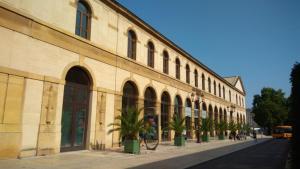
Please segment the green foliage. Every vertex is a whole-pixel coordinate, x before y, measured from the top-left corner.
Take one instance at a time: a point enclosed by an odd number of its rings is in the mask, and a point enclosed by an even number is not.
[[[241,123],[237,123],[236,125],[236,129],[239,131],[243,130],[242,129],[242,124]]]
[[[203,131],[204,135],[208,136],[207,135],[210,130],[211,131],[213,126],[212,125],[212,120],[209,118],[205,118],[207,119],[202,118],[202,122],[201,129]]]
[[[217,128],[220,133],[220,134],[224,134],[224,132],[227,128],[227,123],[223,120],[222,120],[218,123]]]
[[[296,63],[293,68],[292,70],[290,79],[292,87],[291,86],[290,106],[290,113],[289,111],[291,121],[293,126],[293,130],[292,147],[292,169],[296,169],[300,168],[300,142],[300,63]]]
[[[114,123],[109,124],[109,126],[114,126],[114,128],[108,131],[110,132],[107,133],[111,133],[115,131],[120,131],[120,136],[121,138],[124,137],[126,141],[127,140],[137,140],[138,138],[139,133],[145,132],[147,129],[145,127],[149,125],[146,125],[143,118],[139,119],[141,112],[144,109],[142,108],[138,110],[137,108],[130,108],[126,110],[120,110],[122,114],[118,116],[115,118],[116,122]]]
[[[243,125],[241,130],[247,133],[248,135],[251,131],[251,128],[249,123],[247,123]]]
[[[178,115],[174,115],[172,119],[169,123],[168,129],[170,130],[174,130],[175,134],[175,137],[182,136],[182,133],[185,129],[186,128],[185,123],[185,119],[183,118],[181,119]]]
[[[288,111],[287,100],[284,96],[284,93],[279,89],[280,90],[275,90],[272,88],[263,88],[260,95],[256,95],[254,96],[253,105],[253,112],[255,115],[254,119],[256,123],[262,127],[269,128],[269,132],[274,126],[278,125],[282,125],[287,121],[288,115]]]
[[[237,128],[237,126],[233,120],[231,120],[228,125],[228,129],[229,129],[231,133],[234,132],[236,132]]]

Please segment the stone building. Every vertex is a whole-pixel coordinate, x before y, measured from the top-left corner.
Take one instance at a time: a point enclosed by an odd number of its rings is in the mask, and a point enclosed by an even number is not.
[[[158,132],[160,141],[172,140],[173,132],[161,129],[166,127],[171,117],[176,113],[182,117],[186,118],[187,138],[195,138],[194,130],[199,124],[200,117],[209,116],[216,120],[234,120],[238,123],[245,123],[245,91],[240,76],[224,78],[219,75],[186,52],[117,2],[109,0],[0,0],[0,151],[0,158],[12,158],[52,154],[64,151],[72,151],[84,149],[92,149],[95,144],[102,148],[110,148],[118,146],[120,141],[118,133],[108,134],[110,123],[114,122],[114,118],[120,114],[119,109],[131,106],[154,108],[150,110],[144,109],[145,118],[152,110],[157,116]]]

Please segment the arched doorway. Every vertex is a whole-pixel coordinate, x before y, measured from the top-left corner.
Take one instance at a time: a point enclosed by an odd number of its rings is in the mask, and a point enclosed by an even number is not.
[[[189,140],[190,139],[192,138],[191,131],[191,116],[192,110],[191,105],[192,107],[191,101],[188,97],[186,100],[185,109],[185,115],[186,131],[186,136]]]
[[[199,106],[199,100],[196,100],[194,104],[194,127],[196,131],[199,129],[199,108],[200,104]]]
[[[167,130],[170,117],[170,104],[171,106],[170,96],[167,92],[163,92],[161,98],[161,132],[161,137],[162,141],[169,141],[170,139],[170,133],[168,129]]]
[[[72,67],[68,72],[66,76],[66,83],[64,89],[63,106],[61,124],[61,151],[69,151],[80,150],[85,149],[86,141],[89,106],[90,91],[91,83],[90,79],[88,75],[84,70],[79,67]]]
[[[158,140],[158,117],[156,113],[156,94],[153,88],[149,87],[148,87],[145,92],[144,97],[144,121],[149,123],[152,127],[153,131],[153,138],[151,139]]]
[[[122,105],[122,113],[126,112],[128,109],[133,108],[137,108],[138,91],[137,87],[136,86],[132,81],[127,81],[129,82],[126,82],[123,88]]]
[[[220,106],[219,111],[219,122],[224,121],[223,116],[223,112]]]
[[[210,124],[213,124],[213,109],[211,105],[209,105],[208,112],[209,115],[207,116],[209,116]],[[210,131],[210,136],[213,137],[214,136],[213,133],[213,126]]]
[[[214,111],[214,132],[215,130],[214,134],[218,135],[219,134],[218,127],[219,119],[218,110],[217,106],[215,106]]]
[[[178,94],[175,98],[174,103],[174,116],[176,116],[176,115],[181,118],[182,118],[182,101],[180,96]]]
[[[144,117],[146,118],[148,116],[152,116],[155,114],[156,108],[155,110],[156,106],[156,94],[153,88],[149,87],[148,87],[145,92],[144,97]]]

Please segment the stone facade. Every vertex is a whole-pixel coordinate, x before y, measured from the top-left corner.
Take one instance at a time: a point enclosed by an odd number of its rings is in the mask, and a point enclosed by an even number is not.
[[[123,86],[129,81],[136,85],[138,92],[139,108],[144,104],[144,94],[148,86],[153,88],[157,97],[156,103],[158,119],[160,123],[160,115],[161,97],[163,92],[168,92],[171,100],[171,117],[174,111],[174,100],[177,95],[181,97],[184,107],[187,99],[191,99],[191,94],[203,98],[200,107],[204,103],[218,112],[227,112],[228,120],[230,115],[229,111],[233,111],[233,119],[245,123],[246,115],[245,106],[245,92],[240,76],[232,81],[221,77],[174,44],[144,22],[116,2],[107,0],[85,0],[91,11],[90,38],[87,40],[74,34],[78,0],[0,0],[0,134],[0,158],[12,158],[59,153],[61,140],[61,124],[65,83],[68,71],[75,66],[79,67],[89,74],[91,82],[86,136],[85,149],[92,149],[97,143],[101,149],[119,146],[119,136],[117,132],[107,134],[111,128],[107,125],[112,123],[122,107]],[[128,40],[127,31],[132,30],[137,34],[136,61],[127,57]],[[150,40],[155,45],[154,60],[154,68],[147,66],[147,44]],[[167,51],[169,56],[169,74],[163,73],[163,51]],[[181,79],[175,79],[175,58],[180,58],[180,68]],[[186,63],[190,68],[190,83],[186,83]],[[208,91],[208,78],[212,80],[211,87],[215,81],[216,87],[212,87],[212,92]],[[195,86],[194,70],[198,71],[198,87]],[[192,113],[191,129],[194,125],[194,113]],[[206,89],[202,90],[202,80],[205,84]],[[194,102],[190,110],[194,111]],[[201,79],[203,73],[205,80]],[[195,137],[192,130],[192,138]]]

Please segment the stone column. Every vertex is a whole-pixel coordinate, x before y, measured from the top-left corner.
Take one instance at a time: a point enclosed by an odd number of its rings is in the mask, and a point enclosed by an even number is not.
[[[174,105],[170,105],[170,110],[169,123],[171,121],[174,115]],[[172,130],[168,131],[170,132],[170,140],[173,140],[175,135],[175,132]]]
[[[105,128],[106,128],[108,124],[105,124],[105,120],[106,104],[106,93],[101,92],[97,92],[97,101],[96,114],[95,135],[95,140],[93,144],[91,146],[92,149],[99,150],[104,150],[105,148],[105,139],[106,133]]]
[[[157,120],[157,128],[158,126],[157,131],[159,143],[161,143],[161,135],[162,131],[161,126],[161,104],[160,102],[156,102],[155,106],[156,110]]]

